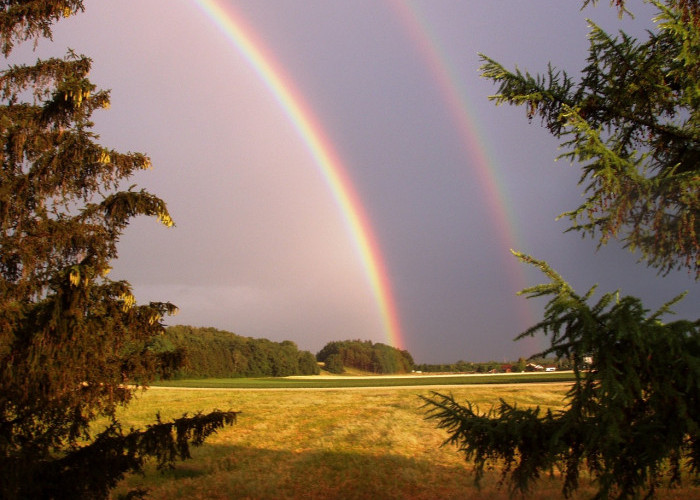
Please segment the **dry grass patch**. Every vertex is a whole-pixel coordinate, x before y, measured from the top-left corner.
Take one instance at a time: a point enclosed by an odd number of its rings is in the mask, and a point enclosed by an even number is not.
[[[425,413],[418,395],[429,395],[429,391],[417,388],[407,389],[381,388],[373,389],[324,391],[308,390],[231,391],[221,390],[150,389],[119,417],[125,425],[145,426],[158,411],[166,419],[201,410],[229,409],[242,411],[238,423],[211,437],[204,446],[193,450],[193,459],[164,474],[152,471],[145,476],[127,477],[114,496],[136,487],[148,487],[152,499],[214,499],[218,498],[285,499],[461,499],[466,498],[495,500],[511,498],[506,488],[499,488],[499,475],[496,470],[486,477],[481,492],[474,487],[469,464],[465,463],[453,447],[440,447],[447,435],[424,419]],[[485,410],[502,399],[554,408],[560,406],[567,386],[546,384],[529,386],[482,386],[447,389],[460,400],[470,399]],[[531,498],[560,498],[560,483],[548,479],[541,482]]]

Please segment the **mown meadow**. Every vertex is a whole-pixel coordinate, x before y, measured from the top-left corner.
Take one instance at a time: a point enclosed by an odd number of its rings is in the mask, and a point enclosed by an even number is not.
[[[561,407],[568,383],[490,385],[427,387],[388,387],[321,389],[198,389],[154,387],[145,392],[119,416],[124,426],[143,427],[158,413],[165,419],[178,417],[185,413],[221,409],[242,411],[236,425],[226,428],[208,439],[204,446],[193,449],[193,459],[178,464],[174,470],[160,473],[149,467],[145,476],[130,476],[114,492],[114,499],[134,488],[149,488],[148,499],[224,499],[233,498],[270,499],[502,499],[513,498],[506,485],[501,485],[498,467],[486,474],[480,490],[474,486],[470,467],[452,446],[441,446],[447,435],[426,418],[420,395],[429,396],[432,389],[452,394],[461,400],[470,400],[485,410],[502,399],[554,409]],[[560,482],[546,477],[527,498],[548,499],[561,497]],[[700,489],[687,486],[680,490],[662,491],[662,498],[683,499],[700,497]],[[575,498],[588,498],[594,490],[584,487]]]

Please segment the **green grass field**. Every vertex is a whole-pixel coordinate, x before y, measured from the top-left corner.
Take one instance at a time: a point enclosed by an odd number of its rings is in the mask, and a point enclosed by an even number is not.
[[[207,379],[188,379],[157,382],[154,386],[165,387],[194,388],[247,388],[251,389],[272,388],[329,388],[431,386],[486,384],[538,383],[574,381],[573,372],[562,372],[544,373],[497,374],[449,375],[361,376],[331,376],[285,377]]]
[[[194,389],[154,387],[142,394],[119,418],[125,426],[142,427],[152,421],[158,411],[165,420],[201,410],[229,409],[242,411],[237,424],[226,428],[210,438],[205,445],[193,450],[193,459],[177,464],[176,468],[163,474],[149,469],[146,475],[128,477],[114,493],[114,497],[136,487],[150,488],[149,498],[158,499],[302,499],[511,499],[506,486],[499,487],[500,476],[496,470],[488,474],[480,491],[474,487],[469,464],[465,463],[453,446],[440,447],[447,435],[426,419],[419,395],[429,395],[431,389],[423,387],[390,387],[281,390],[268,387],[264,390]],[[502,398],[525,405],[538,405],[548,408],[560,408],[568,383],[479,385],[443,388],[461,400],[470,400],[485,410]],[[528,498],[542,499],[561,498],[560,482],[547,478],[542,481]],[[700,488],[686,488],[682,490],[662,492],[662,498],[683,499],[700,497]],[[584,488],[578,498],[588,498],[593,490]]]

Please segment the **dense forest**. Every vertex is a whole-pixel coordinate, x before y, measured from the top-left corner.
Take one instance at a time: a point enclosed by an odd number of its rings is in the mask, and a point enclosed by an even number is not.
[[[316,357],[319,362],[323,362],[326,370],[332,373],[343,373],[346,367],[379,374],[402,373],[412,372],[414,365],[414,361],[410,353],[404,350],[400,350],[382,343],[372,343],[371,341],[349,340],[347,341],[334,341],[326,344]]]
[[[179,325],[168,327],[163,335],[157,339],[152,348],[162,357],[184,362],[184,366],[162,374],[164,378],[209,378],[305,375],[319,374],[320,370],[313,354],[307,351],[300,351],[293,341],[274,342],[269,340],[239,336],[233,333],[209,327],[204,328]]]

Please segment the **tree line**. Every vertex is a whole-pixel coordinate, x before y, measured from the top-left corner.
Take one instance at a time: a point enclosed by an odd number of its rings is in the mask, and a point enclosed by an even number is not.
[[[161,361],[161,370],[157,376],[163,379],[247,377],[279,377],[297,375],[315,375],[320,373],[319,362],[329,373],[342,374],[348,368],[379,374],[408,373],[414,371],[429,373],[467,373],[522,372],[528,370],[528,365],[556,366],[558,370],[572,368],[569,359],[536,357],[505,362],[492,361],[484,362],[470,362],[461,360],[454,363],[432,364],[416,364],[410,353],[385,344],[359,340],[330,341],[314,356],[310,351],[301,351],[295,343],[288,340],[276,342],[263,338],[246,337],[212,327],[198,327],[177,325],[168,327],[151,345],[151,350]]]
[[[334,341],[327,343],[316,356],[317,361],[324,363],[324,368],[331,373],[343,373],[346,367],[379,374],[406,373],[412,371],[415,364],[412,357],[408,351],[395,348],[382,343],[374,343],[370,341],[354,340]]]
[[[529,367],[534,365],[547,366],[554,366],[558,370],[567,370],[572,369],[572,362],[567,358],[562,358],[536,356],[525,359],[521,357],[517,361],[497,362],[499,361],[477,362],[468,362],[461,359],[455,363],[441,364],[419,364],[414,367],[415,371],[427,373],[481,373],[504,372],[521,372],[528,371]]]
[[[180,367],[162,374],[164,378],[175,378],[242,377],[308,375],[318,374],[320,370],[313,354],[307,351],[300,351],[295,343],[288,340],[277,342],[262,338],[251,338],[210,327],[197,327],[179,325],[168,327],[163,335],[154,342],[152,349],[162,356],[177,360]]]

